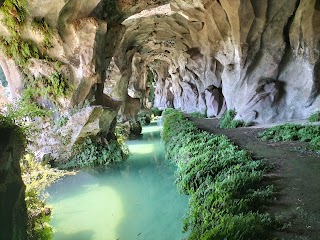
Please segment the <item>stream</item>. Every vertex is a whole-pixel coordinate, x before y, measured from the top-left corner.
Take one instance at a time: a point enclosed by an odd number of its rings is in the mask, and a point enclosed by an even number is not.
[[[143,128],[141,139],[127,141],[131,154],[127,161],[107,169],[99,170],[82,171],[73,176],[67,176],[47,189],[50,196],[47,201],[53,208],[53,213],[51,223],[54,229],[54,240],[157,240],[178,240],[186,237],[182,232],[182,219],[187,210],[188,197],[178,194],[174,181],[175,166],[164,160],[164,149],[160,137],[161,126],[156,122]]]

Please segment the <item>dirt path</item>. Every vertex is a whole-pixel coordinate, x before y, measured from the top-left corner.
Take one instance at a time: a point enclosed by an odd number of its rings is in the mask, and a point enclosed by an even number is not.
[[[189,118],[201,129],[217,134],[224,134],[240,147],[251,152],[255,159],[260,159],[266,162],[268,166],[272,167],[266,176],[266,180],[275,186],[278,193],[272,204],[268,207],[268,211],[272,213],[276,212],[280,214],[280,218],[285,220],[287,223],[282,230],[274,233],[277,239],[287,239],[320,240],[320,157],[316,154],[298,150],[298,148],[303,148],[307,144],[298,142],[284,142],[274,143],[260,140],[257,134],[265,129],[253,128],[221,129],[217,127],[218,123],[217,119],[201,119]]]

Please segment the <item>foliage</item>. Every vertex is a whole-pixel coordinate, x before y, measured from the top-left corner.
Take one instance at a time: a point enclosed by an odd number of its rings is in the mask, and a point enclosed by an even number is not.
[[[27,1],[25,0],[5,0],[4,4],[3,5],[0,9],[1,13],[5,16],[4,17],[1,21],[8,27],[9,31],[12,35],[16,35],[19,34],[20,26],[24,24],[26,19],[27,14],[26,7]]]
[[[45,19],[41,17],[42,18],[34,18],[31,25],[34,30],[40,32],[43,36],[43,44],[45,48],[49,48],[52,47],[51,41],[53,34],[53,32],[48,23]]]
[[[286,124],[282,125],[276,126],[266,130],[260,134],[259,135],[260,138],[264,140],[281,141],[291,141],[298,140],[304,142],[310,142],[310,147],[312,150],[319,151],[320,149],[320,142],[319,144],[320,136],[320,127],[319,125],[315,126],[311,125],[289,124]]]
[[[25,80],[25,85],[26,89],[31,90],[32,90],[34,98],[35,97],[48,97],[52,100],[55,101],[60,97],[65,97],[70,95],[72,87],[68,84],[68,80],[60,73],[58,72],[54,72],[51,76],[47,77],[43,77],[43,76],[36,78],[30,77],[30,76],[26,79]]]
[[[25,90],[24,90],[23,94],[19,100],[11,104],[8,104],[7,107],[6,116],[12,120],[26,131],[29,130],[32,124],[32,119],[36,118],[37,117],[45,117],[50,116],[51,112],[43,109],[36,103],[33,100],[33,93],[31,89],[27,89]]]
[[[227,110],[222,116],[219,121],[219,127],[221,128],[225,128],[227,129],[241,127],[248,126],[248,124],[242,121],[234,119],[236,115],[236,111],[234,110]]]
[[[138,121],[140,122],[141,126],[146,126],[150,124],[152,118],[151,113],[150,111],[140,111],[138,114]]]
[[[316,112],[312,114],[308,119],[309,122],[316,122],[320,121],[320,112]]]
[[[167,118],[165,117],[173,113],[176,113],[176,110],[172,108],[166,108],[163,112],[162,110],[162,115],[160,115],[164,118],[163,119]]]
[[[198,118],[206,118],[207,117],[205,113],[198,112],[194,112],[190,114],[191,117]]]
[[[35,239],[33,240],[42,239],[52,239],[52,229],[49,223],[50,221],[51,209],[47,206],[45,201],[46,197],[44,193],[45,188],[49,186],[67,173],[53,168],[51,168],[47,165],[35,162],[33,156],[28,153],[20,162],[22,173],[22,178],[26,186],[26,200],[28,215],[28,233],[29,239]]]
[[[149,94],[148,98],[149,102],[153,103],[155,98],[155,90],[153,85],[154,77],[153,72],[150,70],[148,70],[147,73],[147,85],[149,88]]]
[[[153,107],[151,110],[153,115],[156,116],[161,116],[162,112],[162,111],[157,108]]]
[[[119,142],[115,140],[111,140],[108,142],[102,142],[107,140],[102,140],[100,141],[94,140],[87,136],[82,143],[74,145],[72,151],[73,153],[71,159],[64,163],[59,165],[59,168],[64,169],[77,168],[81,168],[90,167],[98,165],[108,165],[112,163],[121,162],[127,158],[128,152]]]
[[[176,182],[179,192],[190,195],[189,207],[189,211],[184,219],[184,231],[190,231],[189,239],[258,239],[263,236],[265,230],[271,223],[271,219],[269,215],[258,212],[255,208],[260,205],[262,201],[270,197],[273,192],[273,187],[269,186],[261,187],[262,183],[264,167],[261,161],[254,161],[248,152],[239,148],[223,135],[216,135],[206,132],[198,130],[193,123],[187,120],[181,112],[170,109],[163,112],[163,126],[162,138],[165,145],[166,158],[174,162],[178,168],[176,172],[177,177]]]
[[[0,47],[3,51],[5,55],[9,58],[13,59],[17,65],[23,68],[25,65],[28,59],[33,58],[39,59],[39,51],[35,45],[35,44],[30,41],[24,41],[19,37],[1,37],[0,40]]]

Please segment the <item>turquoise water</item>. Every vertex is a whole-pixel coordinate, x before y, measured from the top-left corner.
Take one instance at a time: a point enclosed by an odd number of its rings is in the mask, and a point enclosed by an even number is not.
[[[48,190],[50,197],[48,201],[53,208],[53,215],[51,223],[55,230],[54,240],[66,240],[70,239],[83,240],[167,240],[177,240],[186,237],[181,233],[182,227],[182,219],[187,209],[188,198],[178,194],[174,181],[174,173],[175,167],[167,163],[164,159],[164,151],[160,139],[160,126],[153,122],[151,126],[144,127],[142,139],[136,140],[131,140],[127,143],[132,154],[126,162],[110,169],[104,170],[83,171],[74,176],[68,176],[51,186]]]

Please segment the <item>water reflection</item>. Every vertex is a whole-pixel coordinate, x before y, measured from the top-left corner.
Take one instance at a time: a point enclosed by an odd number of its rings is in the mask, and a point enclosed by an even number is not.
[[[181,233],[182,226],[181,221],[187,207],[187,197],[178,195],[174,181],[174,167],[167,164],[163,159],[163,148],[160,143],[159,126],[154,122],[152,126],[144,127],[142,139],[127,142],[133,155],[125,163],[108,170],[100,170],[80,173],[75,176],[70,176],[52,186],[49,191],[52,197],[50,201],[54,208],[52,223],[56,230],[54,239],[79,239],[82,231],[85,239],[118,240],[126,240],[143,239],[147,240],[180,239],[184,236]]]

